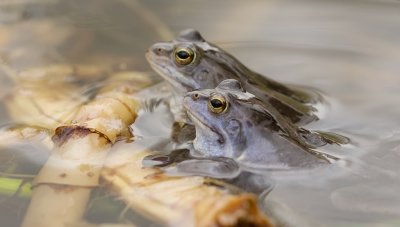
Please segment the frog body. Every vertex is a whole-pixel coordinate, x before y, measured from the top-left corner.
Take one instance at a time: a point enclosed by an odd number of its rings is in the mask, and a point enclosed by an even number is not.
[[[306,167],[328,163],[335,158],[316,151],[314,148],[330,143],[323,135],[300,127],[290,122],[271,105],[262,101],[242,87],[238,80],[229,79],[223,81],[214,89],[205,89],[189,92],[184,96],[183,105],[196,130],[196,137],[193,142],[194,151],[204,157],[225,157],[234,159],[243,164],[256,165],[278,168]]]

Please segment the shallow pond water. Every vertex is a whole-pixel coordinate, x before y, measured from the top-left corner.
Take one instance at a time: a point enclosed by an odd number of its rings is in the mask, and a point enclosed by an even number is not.
[[[398,38],[400,29],[400,3],[396,1],[323,1],[299,0],[271,1],[186,1],[181,0],[167,1],[150,0],[141,2],[122,0],[111,3],[107,1],[42,1],[37,0],[24,3],[0,3],[0,20],[2,27],[0,42],[0,55],[4,64],[14,69],[22,69],[32,66],[59,63],[106,63],[118,65],[123,63],[136,70],[151,71],[144,58],[143,54],[152,43],[169,38],[182,29],[192,27],[201,31],[204,37],[227,50],[251,68],[279,81],[316,87],[325,93],[331,104],[320,121],[306,127],[340,133],[351,138],[353,143],[342,148],[333,146],[326,148],[327,152],[340,156],[344,161],[308,172],[295,172],[275,174],[265,173],[275,186],[262,203],[268,213],[279,218],[280,222],[297,226],[400,226],[400,165],[400,65],[400,42]],[[0,77],[0,98],[2,103],[15,82],[7,77],[3,67]],[[3,104],[0,108],[0,125],[13,123]],[[11,163],[9,159],[2,159],[0,165],[5,168]],[[27,162],[33,169],[38,168],[38,162]],[[7,214],[7,207],[0,205],[0,213]],[[104,220],[99,216],[93,216],[92,220]],[[163,119],[155,122],[163,125]],[[22,214],[24,209],[17,206]],[[39,22],[41,30],[36,29]],[[13,220],[10,226],[18,222]],[[1,215],[2,220],[8,215]],[[158,127],[153,124],[150,129]]]

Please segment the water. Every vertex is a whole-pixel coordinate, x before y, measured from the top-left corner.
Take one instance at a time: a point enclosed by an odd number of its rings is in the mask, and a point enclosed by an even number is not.
[[[330,98],[331,106],[324,119],[307,127],[340,133],[353,138],[353,146],[341,148],[331,147],[327,149],[343,158],[343,162],[308,173],[293,173],[275,177],[276,185],[266,198],[264,204],[269,213],[279,218],[281,222],[307,226],[400,226],[400,168],[398,164],[400,160],[400,75],[400,44],[398,39],[400,26],[400,3],[396,1],[322,1],[301,0],[269,1],[193,1],[189,3],[183,0],[165,1],[154,0],[142,2],[142,8],[138,9],[134,1],[111,1],[28,1],[24,4],[10,3],[0,3],[0,38],[0,56],[5,65],[17,71],[33,66],[66,63],[106,64],[114,67],[123,65],[136,70],[151,71],[144,59],[143,55],[148,46],[159,40],[168,39],[182,29],[192,27],[200,30],[205,38],[214,42],[230,52],[252,69],[283,82],[306,85],[318,88]],[[14,81],[7,76],[4,72],[0,75],[0,97],[2,101],[6,100],[7,94],[18,81]],[[0,125],[14,123],[3,104],[0,108]],[[25,200],[21,204],[16,200],[11,200],[23,213]],[[2,205],[0,209],[2,220],[6,217],[7,206]],[[1,159],[2,170],[9,167],[9,159]],[[90,220],[102,220],[98,215]],[[28,174],[34,174],[35,170],[28,170]]]

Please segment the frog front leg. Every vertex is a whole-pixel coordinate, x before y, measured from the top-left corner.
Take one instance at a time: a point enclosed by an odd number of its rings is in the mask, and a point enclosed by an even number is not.
[[[167,154],[160,154],[150,155],[145,157],[142,162],[144,167],[160,167],[161,170],[169,175],[178,176],[205,176],[218,179],[231,179],[237,177],[240,173],[240,168],[237,162],[231,158],[221,157],[196,157],[191,155],[189,149],[177,149],[179,150],[174,150]]]

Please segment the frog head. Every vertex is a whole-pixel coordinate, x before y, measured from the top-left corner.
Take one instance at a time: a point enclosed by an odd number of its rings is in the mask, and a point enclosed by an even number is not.
[[[219,83],[225,79],[230,78],[238,79],[237,76],[243,74],[236,72],[239,68],[245,68],[241,63],[232,56],[223,50],[205,40],[197,30],[192,29],[182,30],[174,40],[167,42],[162,42],[156,43],[150,47],[146,54],[146,60],[150,63],[151,67],[174,86],[176,90],[183,92],[191,91],[196,89],[215,88]]]
[[[196,128],[196,138],[193,143],[196,150],[204,155],[236,158],[240,157],[249,145],[249,142],[253,143],[255,140],[254,136],[262,137],[264,135],[257,135],[256,128],[269,127],[270,130],[277,131],[282,131],[277,122],[269,113],[265,111],[265,108],[255,96],[244,90],[240,83],[237,80],[229,79],[223,81],[214,89],[207,89],[189,92],[185,95],[183,103],[188,115],[193,122]]]

